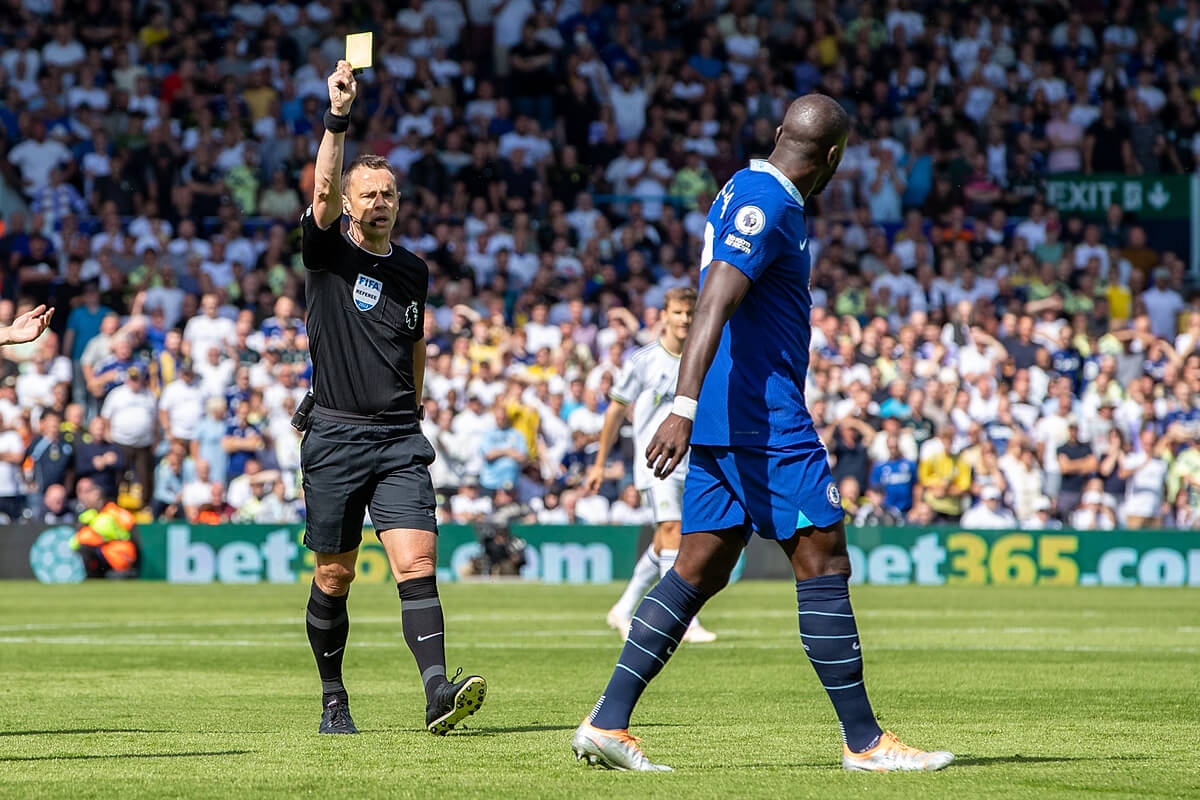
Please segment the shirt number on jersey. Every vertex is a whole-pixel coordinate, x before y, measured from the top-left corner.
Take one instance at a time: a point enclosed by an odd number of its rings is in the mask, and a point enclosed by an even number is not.
[[[704,233],[704,241],[701,262],[701,270],[706,269],[713,259],[715,231],[711,222],[706,222]]]

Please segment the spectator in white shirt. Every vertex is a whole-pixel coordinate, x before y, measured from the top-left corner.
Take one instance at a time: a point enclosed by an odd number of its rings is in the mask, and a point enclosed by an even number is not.
[[[587,436],[588,441],[596,441],[603,427],[604,413],[599,407],[599,396],[596,390],[585,389],[583,394],[584,405],[571,411],[567,419],[568,426],[572,433],[581,432]]]
[[[1039,495],[1032,501],[1033,516],[1027,518],[1020,521],[1020,527],[1025,530],[1057,530],[1062,528],[1062,523],[1052,516],[1052,501],[1044,495]]]
[[[83,62],[87,55],[86,50],[80,42],[72,37],[73,31],[69,22],[60,22],[55,25],[53,39],[42,47],[42,59],[47,66],[54,67],[68,72]]]
[[[16,389],[19,405],[25,409],[32,409],[36,407],[51,407],[54,401],[54,388],[58,383],[71,381],[72,374],[69,359],[66,363],[66,376],[62,374],[61,368],[55,370],[56,364],[61,357],[54,355],[57,342],[56,338],[39,342],[35,357],[30,362],[31,368],[17,378]],[[46,341],[51,341],[51,349],[46,346]]]
[[[602,494],[579,496],[575,501],[574,509],[577,522],[581,524],[594,525],[606,525],[610,523],[609,510],[609,501]]]
[[[209,349],[216,347],[221,353],[236,340],[236,326],[233,320],[219,316],[219,300],[216,294],[209,293],[202,297],[200,306],[201,314],[190,319],[184,330],[184,340],[190,345],[192,353],[208,354]]]
[[[884,260],[887,271],[879,275],[871,284],[871,292],[877,294],[881,288],[888,288],[891,298],[894,302],[901,296],[907,296],[911,301],[919,288],[914,278],[903,271],[903,266],[899,257],[894,253],[889,253]]]
[[[1100,274],[1107,274],[1110,266],[1110,258],[1108,250],[1100,241],[1100,228],[1094,224],[1090,224],[1085,228],[1084,241],[1075,247],[1073,257],[1074,266],[1077,270],[1085,268],[1092,258],[1098,259],[1101,270]]]
[[[8,152],[8,159],[20,172],[27,195],[31,197],[35,192],[50,184],[50,173],[55,167],[69,163],[72,158],[70,150],[60,142],[52,138],[47,138],[46,126],[40,119],[33,123],[32,135],[15,146]]]
[[[1070,528],[1077,530],[1113,530],[1117,523],[1116,516],[1112,508],[1107,505],[1103,493],[1096,491],[1084,492],[1081,498],[1079,507],[1070,514]]]
[[[1161,519],[1168,465],[1158,454],[1158,448],[1154,428],[1147,426],[1139,433],[1139,451],[1125,454],[1121,459],[1118,475],[1126,481],[1126,494],[1121,510],[1125,526],[1136,529],[1155,527]]]
[[[633,75],[627,71],[622,73],[616,85],[610,88],[610,96],[619,137],[622,141],[637,140],[646,126],[646,110],[653,90],[652,86],[648,88],[636,83]]]
[[[966,511],[962,516],[960,522],[961,526],[966,529],[985,530],[1008,529],[1015,528],[1017,524],[1016,519],[1011,511],[1003,506],[1001,499],[1002,495],[1001,490],[994,486],[987,486],[982,489],[980,502]]]
[[[203,360],[194,363],[195,369],[201,380],[204,391],[211,397],[218,398],[223,398],[227,389],[232,385],[237,365],[234,360],[223,357],[223,351],[215,346],[210,346]]]
[[[204,386],[198,378],[191,362],[186,360],[180,364],[179,377],[164,388],[159,401],[159,414],[161,427],[171,438],[187,441],[195,440],[201,421],[204,417],[206,404],[209,395]]]
[[[531,320],[525,324],[526,338],[526,349],[530,352],[535,353],[544,348],[548,348],[552,351],[557,350],[562,340],[561,331],[559,327],[548,322],[549,307],[544,303],[536,303],[531,311]]]
[[[1159,267],[1153,271],[1153,286],[1141,295],[1150,323],[1151,330],[1155,336],[1173,341],[1178,331],[1178,316],[1185,307],[1181,294],[1170,286],[1170,270],[1164,267]]]
[[[203,260],[207,258],[211,248],[208,242],[197,237],[195,223],[190,219],[186,218],[180,221],[177,238],[171,240],[167,246],[167,252],[177,270],[182,271],[193,255]]]
[[[487,496],[481,496],[478,480],[475,476],[468,476],[464,480],[457,493],[450,498],[450,509],[451,517],[456,524],[467,524],[482,520],[492,512],[492,499]]]
[[[1045,210],[1042,202],[1034,202],[1030,208],[1029,217],[1017,225],[1014,231],[1014,238],[1020,238],[1024,239],[1028,248],[1032,250],[1046,241],[1046,225]]]
[[[640,494],[634,484],[630,483],[626,485],[622,491],[619,499],[610,506],[609,513],[609,520],[612,524],[629,525],[647,525],[653,522],[653,509],[642,503]]]
[[[153,451],[156,440],[158,416],[156,399],[147,387],[146,374],[141,365],[128,368],[125,382],[108,393],[100,410],[100,417],[108,423],[110,440],[121,447],[126,463],[131,466],[142,489],[143,497],[148,501],[153,495],[155,465]]]

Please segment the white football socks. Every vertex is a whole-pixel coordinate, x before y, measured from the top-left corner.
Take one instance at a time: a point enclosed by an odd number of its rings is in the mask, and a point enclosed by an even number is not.
[[[614,607],[615,612],[624,618],[631,618],[645,593],[656,583],[660,575],[660,555],[656,554],[652,544],[646,550],[639,559],[634,569],[632,577],[624,592]]]

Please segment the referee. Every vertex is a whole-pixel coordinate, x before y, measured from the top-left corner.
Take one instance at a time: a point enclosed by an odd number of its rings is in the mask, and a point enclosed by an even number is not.
[[[435,579],[437,531],[434,491],[428,467],[436,455],[419,428],[418,409],[426,362],[423,321],[429,269],[422,259],[389,241],[398,210],[398,193],[392,167],[384,157],[358,156],[342,171],[344,140],[357,87],[350,64],[341,60],[327,81],[331,106],[316,161],[314,199],[301,218],[303,263],[306,269],[307,325],[314,371],[311,413],[296,420],[306,430],[301,449],[306,515],[305,545],[315,553],[315,570],[307,612],[307,631],[322,683],[323,705],[320,733],[356,734],[342,677],[342,662],[348,635],[347,596],[353,578],[366,508],[369,512],[399,589],[404,637],[416,660],[427,698],[426,721],[428,731],[441,736],[481,707],[487,683],[477,674],[453,683],[446,677],[443,616]],[[341,233],[342,213],[349,217],[348,232]]]

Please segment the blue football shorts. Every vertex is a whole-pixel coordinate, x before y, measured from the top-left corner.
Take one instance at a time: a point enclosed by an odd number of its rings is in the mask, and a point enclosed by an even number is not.
[[[797,530],[813,526],[824,528],[832,526],[844,517],[840,495],[832,477],[825,447],[808,445],[796,448],[777,448],[761,446],[728,447],[692,445],[689,469],[684,486],[682,530],[683,534],[724,530],[747,525],[747,540],[751,531],[766,539],[785,540],[792,538]]]

